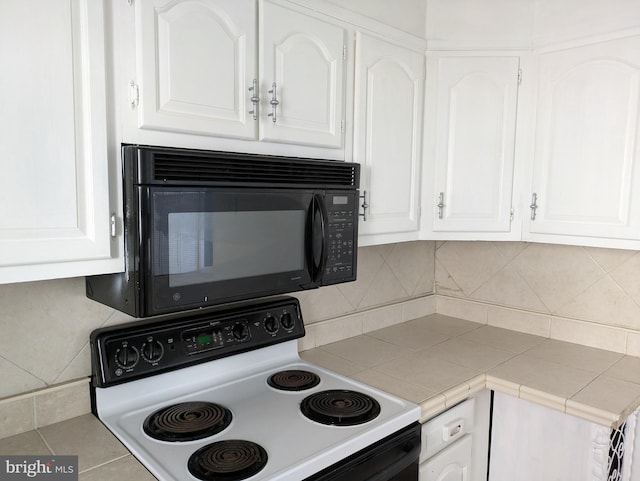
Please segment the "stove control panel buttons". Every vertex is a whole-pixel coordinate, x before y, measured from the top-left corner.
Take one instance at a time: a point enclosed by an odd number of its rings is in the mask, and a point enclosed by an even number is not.
[[[288,312],[284,312],[281,317],[280,319],[280,323],[285,330],[290,331],[295,327],[295,322],[293,316]]]
[[[115,361],[116,365],[122,369],[127,370],[131,369],[136,366],[139,360],[139,352],[135,347],[125,344],[121,348],[117,349],[115,355]]]
[[[93,331],[91,339],[94,354],[93,363],[94,381],[98,387],[102,387],[156,374],[184,366],[208,361],[302,337],[304,333],[304,326],[297,298],[280,297],[267,300],[248,301],[229,307],[222,307],[195,314],[179,315],[156,322],[142,323],[136,322],[129,325],[114,326]]]
[[[275,335],[279,329],[279,325],[278,320],[274,316],[269,314],[265,318],[263,322],[263,324],[265,331],[269,334]]]
[[[164,347],[160,341],[154,341],[151,336],[141,347],[141,354],[143,359],[148,362],[153,364],[158,362],[162,357],[164,353]]]
[[[235,341],[242,342],[247,341],[250,337],[250,331],[246,321],[240,322],[234,324],[231,328],[231,332],[233,337]]]

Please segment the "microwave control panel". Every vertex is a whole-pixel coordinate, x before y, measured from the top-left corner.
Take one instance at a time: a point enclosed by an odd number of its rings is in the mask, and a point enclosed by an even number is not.
[[[323,276],[323,284],[329,284],[351,280],[355,280],[356,270],[354,249],[356,245],[358,215],[357,208],[357,192],[349,193],[334,193],[328,192],[326,198],[328,224],[327,245],[327,259]]]

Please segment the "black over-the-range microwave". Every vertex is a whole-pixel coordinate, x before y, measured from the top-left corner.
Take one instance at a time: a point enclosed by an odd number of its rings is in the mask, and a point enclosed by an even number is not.
[[[124,210],[125,272],[86,277],[87,297],[136,317],[144,317],[192,309],[245,299],[297,291],[356,280],[358,210],[359,164],[337,161],[132,145],[122,145]]]

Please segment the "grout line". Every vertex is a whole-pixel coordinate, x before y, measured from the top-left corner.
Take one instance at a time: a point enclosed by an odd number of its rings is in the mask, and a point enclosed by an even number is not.
[[[83,474],[94,470],[99,468],[110,464],[128,457],[132,457],[131,453],[127,453],[125,454],[110,460],[91,467],[85,469],[81,471],[79,471],[79,474]]]

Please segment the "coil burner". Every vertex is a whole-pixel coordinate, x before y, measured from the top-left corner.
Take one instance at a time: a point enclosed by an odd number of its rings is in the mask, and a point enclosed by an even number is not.
[[[376,418],[380,412],[380,406],[378,402],[370,396],[360,392],[348,390],[328,390],[313,394],[305,398],[301,403],[300,408],[303,414],[308,418],[322,424],[341,426],[349,426],[366,423]]]
[[[312,388],[316,386],[320,383],[320,378],[317,374],[303,370],[284,370],[276,373],[270,376],[267,381],[270,386],[276,389],[288,391],[300,391]]]
[[[200,439],[217,434],[225,429],[231,423],[232,417],[231,411],[217,404],[206,402],[186,402],[169,406],[161,409],[148,416],[144,422],[143,427],[146,434],[158,440],[174,442],[189,441]]]
[[[224,440],[204,446],[191,455],[188,461],[189,472],[194,476],[204,481],[238,481],[251,477],[263,469],[267,462],[268,457],[264,448],[257,444],[250,441],[240,440]]]

